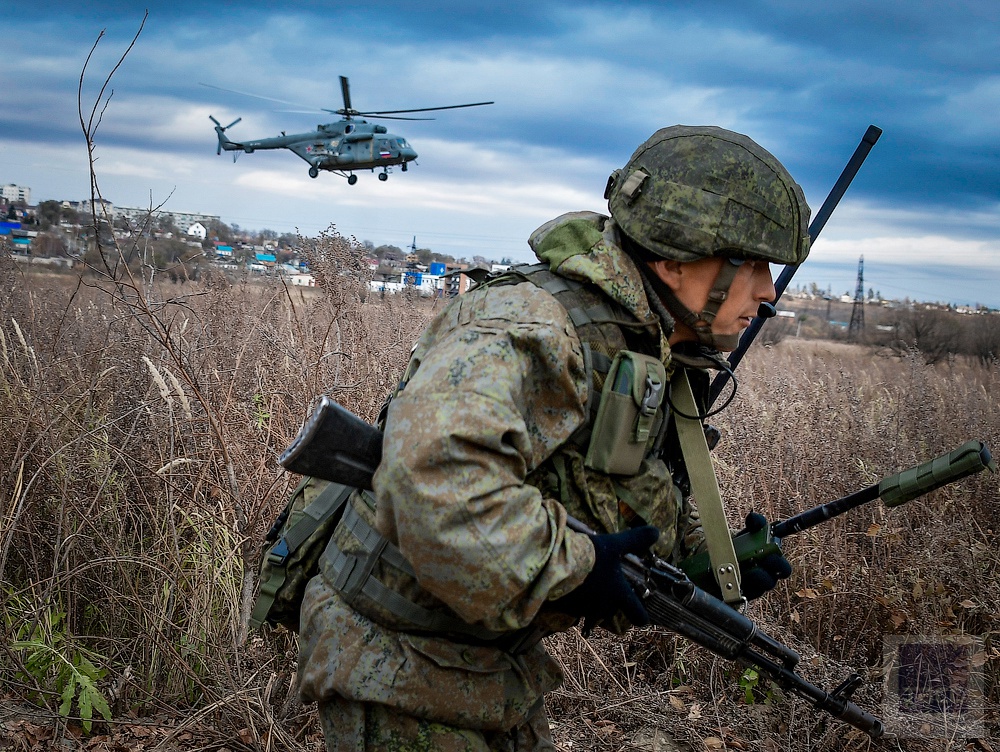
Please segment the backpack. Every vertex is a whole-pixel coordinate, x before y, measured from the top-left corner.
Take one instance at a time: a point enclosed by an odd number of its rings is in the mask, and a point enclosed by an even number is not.
[[[273,627],[281,625],[294,632],[299,632],[299,610],[308,581],[319,573],[318,562],[342,514],[346,501],[355,489],[351,486],[306,476],[298,486],[267,534],[259,568],[259,585],[250,620],[250,627],[255,630],[266,623]]]

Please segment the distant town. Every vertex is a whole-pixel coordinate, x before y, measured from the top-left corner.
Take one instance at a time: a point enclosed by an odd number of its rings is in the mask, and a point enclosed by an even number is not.
[[[143,263],[174,279],[196,279],[207,268],[258,275],[280,275],[291,285],[311,287],[317,285],[306,257],[300,251],[301,238],[293,233],[280,234],[270,230],[253,231],[224,223],[218,215],[169,211],[155,207],[120,207],[107,200],[49,200],[31,204],[31,188],[8,183],[0,188],[0,249],[7,248],[18,262],[69,268],[98,262],[94,226],[100,227],[100,245],[107,249],[126,241],[142,240]],[[515,262],[505,258],[500,263],[480,256],[459,259],[417,246],[416,237],[408,249],[362,241],[359,246],[370,268],[370,287],[375,292],[390,293],[406,290],[429,297],[460,294],[472,287],[475,268],[490,273],[508,268]]]
[[[48,200],[31,205],[31,188],[8,183],[0,187],[0,250],[8,248],[18,262],[68,267],[96,262],[95,221],[101,228],[103,247],[113,247],[116,242],[143,237],[144,263],[173,279],[195,279],[207,268],[258,275],[280,275],[290,284],[310,287],[317,285],[308,260],[299,250],[302,238],[293,233],[280,234],[270,230],[253,231],[226,224],[216,215],[168,211],[157,207],[119,207],[106,200]],[[370,268],[370,288],[382,294],[407,290],[426,296],[446,296],[464,293],[474,284],[475,270],[501,271],[516,263],[507,257],[497,262],[477,255],[459,259],[417,246],[416,237],[408,249],[362,241],[360,247]],[[972,307],[883,298],[878,290],[863,287],[860,263],[856,291],[837,295],[810,282],[787,288],[783,298],[786,317],[806,302],[914,310],[945,311],[963,314],[981,314],[993,311],[985,306]],[[837,320],[835,310],[828,305],[828,325],[853,329],[853,322]]]

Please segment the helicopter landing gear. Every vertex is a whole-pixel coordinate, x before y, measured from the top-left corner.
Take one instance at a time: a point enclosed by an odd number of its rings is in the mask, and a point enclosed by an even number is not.
[[[308,171],[309,177],[314,179],[318,177],[319,172],[317,166],[311,166]]]
[[[388,173],[383,171],[384,172],[379,173],[378,175],[378,179],[383,182],[387,180],[388,178]]]
[[[358,179],[357,175],[352,174],[348,176],[347,180],[349,185],[355,185]]]
[[[407,170],[407,163],[405,162],[404,161],[401,165],[401,171],[406,172]]]

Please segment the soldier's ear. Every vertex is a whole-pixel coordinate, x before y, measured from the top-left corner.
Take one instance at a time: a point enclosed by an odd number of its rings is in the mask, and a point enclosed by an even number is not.
[[[679,290],[682,281],[681,262],[669,259],[659,259],[659,260],[647,262],[654,274],[675,293]]]

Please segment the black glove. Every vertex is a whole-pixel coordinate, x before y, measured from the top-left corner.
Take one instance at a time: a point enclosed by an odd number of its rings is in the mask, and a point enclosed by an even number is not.
[[[620,610],[634,625],[641,626],[649,624],[649,616],[641,601],[627,580],[621,568],[622,557],[626,554],[644,555],[659,536],[659,529],[647,525],[612,534],[590,535],[595,551],[595,562],[591,571],[579,586],[566,595],[552,602],[552,607],[575,616],[585,617],[588,625],[610,617]]]
[[[756,599],[773,589],[777,584],[778,580],[787,578],[791,575],[792,569],[791,565],[783,555],[775,552],[769,554],[749,568],[741,568],[741,583],[743,594],[748,600]],[[746,516],[745,527],[747,532],[754,533],[763,529],[767,524],[766,518],[758,513],[751,512]],[[780,541],[776,541],[778,545],[780,551]]]

